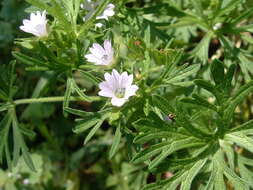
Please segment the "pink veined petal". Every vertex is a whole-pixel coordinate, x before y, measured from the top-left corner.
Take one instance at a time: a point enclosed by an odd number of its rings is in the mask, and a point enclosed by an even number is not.
[[[106,50],[110,50],[112,48],[111,43],[111,41],[109,40],[105,40],[104,43],[104,49]]]
[[[128,77],[127,86],[130,86],[133,82],[133,75],[131,73]]]
[[[27,27],[25,26],[20,26],[19,28],[23,31],[29,33],[32,31]]]
[[[104,49],[100,44],[96,43],[94,43],[93,46],[93,50],[96,55],[96,56],[101,57],[105,54],[105,50]]]
[[[131,87],[126,88],[126,90],[124,98],[128,98],[132,96],[136,95],[136,91],[139,89],[138,86],[134,85],[129,86]]]
[[[121,98],[113,97],[111,100],[112,105],[119,107],[121,107],[127,100],[128,99]]]
[[[106,54],[110,56],[113,52],[111,51],[113,51],[112,48],[111,41],[109,40],[105,40],[104,43],[104,47],[106,53],[108,53]]]
[[[89,62],[96,63],[100,63],[100,59],[99,59],[95,56],[92,54],[89,54],[85,55],[85,57]]]
[[[112,98],[114,95],[111,91],[107,89],[104,89],[98,92],[99,96],[107,97]]]
[[[117,87],[117,82],[113,76],[108,73],[105,73],[104,76],[106,81],[112,90],[113,92]]]
[[[121,77],[117,70],[113,69],[112,71],[112,75],[114,79],[114,85],[115,89],[122,87],[120,86],[121,78]]]
[[[127,88],[127,87],[131,85],[130,81],[131,83],[133,79],[131,78],[134,77],[130,75],[129,77],[127,73],[128,72],[123,72],[121,75],[121,87]]]
[[[101,91],[97,94],[101,95],[99,96],[112,97],[114,96],[113,91],[111,87],[108,83],[109,82],[102,81],[104,82],[99,83],[99,87]]]
[[[23,20],[23,25],[25,26],[26,25],[30,25],[31,24],[30,20],[26,19]]]
[[[98,49],[91,47],[90,46],[89,50],[91,53],[92,54],[99,59],[101,59],[102,55],[100,51]]]
[[[39,34],[40,37],[45,36],[47,36],[48,35],[46,27],[46,25],[42,24],[38,24],[40,25],[36,25],[34,28],[34,30],[35,30],[37,34]]]

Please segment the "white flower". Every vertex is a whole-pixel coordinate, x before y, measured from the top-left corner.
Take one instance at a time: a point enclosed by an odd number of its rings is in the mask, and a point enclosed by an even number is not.
[[[104,43],[104,47],[103,47],[97,43],[94,43],[90,49],[89,47],[89,51],[92,53],[90,54],[85,55],[85,58],[90,62],[95,63],[95,65],[109,65],[111,64],[113,60],[113,56],[114,52],[111,43],[111,41],[107,40],[105,40]]]
[[[23,180],[23,184],[25,185],[29,185],[30,184],[30,180],[26,178],[26,179]]]
[[[95,26],[99,28],[100,28],[104,25],[101,23],[96,23]]]
[[[108,3],[108,5],[102,14],[102,15],[96,17],[96,19],[104,19],[108,20],[108,17],[110,17],[114,15],[115,13],[113,9],[116,7],[114,5],[110,3],[109,5]]]
[[[25,32],[30,33],[38,37],[43,37],[48,36],[47,28],[46,11],[41,12],[37,11],[36,13],[31,13],[30,16],[30,20],[26,19],[23,20],[23,25],[19,28]]]
[[[111,101],[112,105],[119,107],[123,105],[128,99],[129,97],[134,96],[137,90],[138,90],[138,86],[134,85],[132,85],[133,79],[133,75],[128,75],[126,71],[121,74],[119,74],[114,68],[111,74],[111,76],[109,73],[105,73],[104,78],[105,76],[105,81],[101,82],[99,85],[100,90],[98,94],[101,96],[107,97],[111,98]]]
[[[217,23],[213,26],[213,30],[215,30],[215,31],[221,28],[222,27],[222,23]]]

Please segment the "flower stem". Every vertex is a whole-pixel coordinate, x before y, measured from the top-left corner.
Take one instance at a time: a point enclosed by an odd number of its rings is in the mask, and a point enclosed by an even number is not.
[[[12,102],[16,105],[24,104],[37,103],[55,102],[60,102],[64,101],[64,96],[57,96],[55,97],[51,97],[35,98],[14,100],[16,101]],[[70,101],[85,101],[82,98],[78,97],[70,97]],[[90,97],[92,101],[99,101],[100,99],[100,97],[97,97],[93,96],[95,97]]]

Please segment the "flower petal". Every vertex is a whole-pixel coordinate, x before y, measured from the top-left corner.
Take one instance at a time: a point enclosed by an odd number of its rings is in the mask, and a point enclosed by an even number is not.
[[[130,85],[132,86],[126,88],[126,90],[124,98],[128,98],[132,96],[136,95],[136,91],[139,89],[138,86],[134,85]]]
[[[120,107],[125,103],[127,99],[121,98],[113,97],[111,100],[112,105],[119,107]]]

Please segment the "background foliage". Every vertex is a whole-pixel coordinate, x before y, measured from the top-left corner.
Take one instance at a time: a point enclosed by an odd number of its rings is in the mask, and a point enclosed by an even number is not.
[[[188,190],[193,189],[206,190],[213,189],[217,190],[228,189],[244,190],[253,189],[252,157],[253,149],[252,131],[253,123],[252,93],[253,89],[252,76],[253,69],[252,62],[253,2],[249,0],[178,0],[174,1],[162,0],[128,0],[114,1],[104,0],[91,18],[84,23],[82,17],[87,13],[79,9],[79,1],[55,0],[30,0],[26,2],[18,0],[5,0],[1,2],[0,24],[0,112],[0,156],[1,160],[0,187],[7,190],[18,189],[65,189],[69,190],[110,189],[138,190],[175,189]],[[101,69],[85,62],[84,56],[88,51],[88,47],[94,42],[102,43],[106,39],[112,39],[115,52],[115,67],[121,71],[127,71],[134,74],[134,78],[140,89],[135,97],[119,109],[112,107],[102,99],[96,96],[98,90],[97,85],[103,78],[103,73],[112,68]],[[29,12],[45,9],[49,14],[50,35],[48,39],[40,40],[21,32],[18,27]],[[116,15],[104,22],[104,28],[94,28],[95,18],[110,2],[114,3]]]

